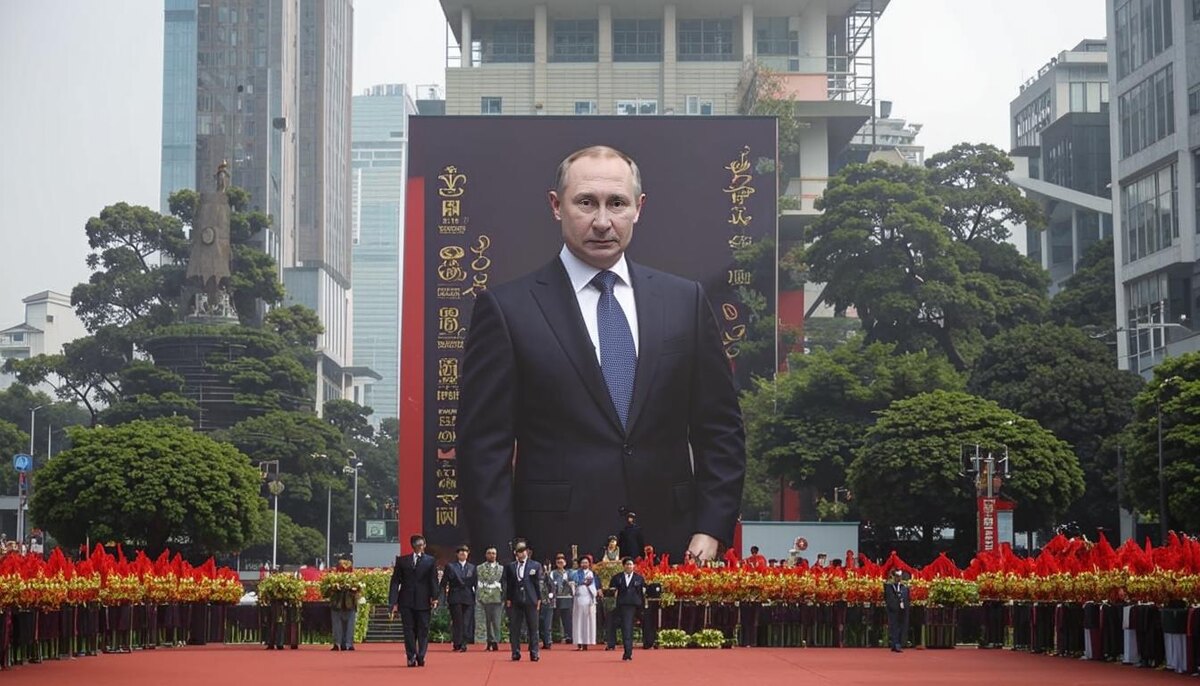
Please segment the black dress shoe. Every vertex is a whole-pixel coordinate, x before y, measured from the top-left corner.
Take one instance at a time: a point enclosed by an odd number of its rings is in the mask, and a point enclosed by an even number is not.
[[[344,647],[343,650],[348,651],[353,651],[355,650],[354,646],[351,645],[351,646]]]
[[[606,646],[605,649],[607,651],[614,651],[616,647],[612,646]]]
[[[415,659],[409,659],[407,662],[407,667],[411,668],[416,667],[416,663]]]
[[[630,655],[623,655],[622,660],[625,661],[630,661],[632,660],[632,656]]]
[[[510,657],[512,661],[520,661],[521,657],[520,654],[514,654]]]
[[[530,660],[533,662],[536,662],[540,660],[540,656],[535,654],[530,656]]]
[[[423,657],[417,657],[416,662],[418,667],[424,667],[425,665],[425,661]]]
[[[332,645],[331,651],[338,651],[342,649],[337,645],[334,645],[333,647]]]
[[[546,650],[550,650],[552,648],[552,644],[548,643],[543,643],[542,648],[542,649]]]

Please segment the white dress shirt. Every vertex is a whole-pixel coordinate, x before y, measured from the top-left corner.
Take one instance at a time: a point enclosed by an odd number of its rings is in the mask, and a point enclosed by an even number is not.
[[[560,252],[560,258],[574,289],[577,301],[590,339],[594,347],[597,360],[601,362],[597,310],[601,291],[590,283],[601,270],[587,264],[577,257],[564,245]],[[613,290],[615,298],[620,305],[630,327],[636,353],[639,349],[639,332],[635,299],[626,258],[623,254],[616,264],[609,269],[618,276]]]

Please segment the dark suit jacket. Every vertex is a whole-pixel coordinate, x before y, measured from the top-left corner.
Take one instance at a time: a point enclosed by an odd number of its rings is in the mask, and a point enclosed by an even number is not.
[[[909,587],[905,584],[899,584],[899,593],[896,589],[897,584],[889,581],[884,584],[884,598],[886,607],[888,611],[895,612],[901,610],[901,602],[903,602],[903,609],[907,610],[911,607]]]
[[[457,429],[458,472],[470,537],[476,547],[501,544],[518,535],[529,539],[538,550],[568,550],[573,542],[584,548],[611,533],[608,515],[619,504],[635,510],[648,539],[678,560],[693,533],[703,532],[729,544],[738,513],[745,468],[744,432],[729,362],[725,356],[713,312],[700,284],[629,262],[630,274],[637,307],[639,354],[627,429],[621,427],[565,268],[557,257],[536,272],[478,295],[466,343]]]
[[[474,604],[477,582],[476,565],[466,561],[464,568],[460,568],[460,563],[456,560],[445,565],[443,569],[442,585],[446,590],[448,604]]]
[[[541,595],[543,570],[541,564],[533,560],[527,560],[525,564],[525,574],[524,579],[518,579],[517,570],[518,564],[515,560],[505,565],[504,572],[504,599],[516,605],[534,605],[541,599]]]
[[[644,605],[645,591],[645,582],[643,577],[636,572],[632,574],[630,584],[626,585],[624,570],[615,574],[610,580],[609,588],[616,590],[616,602],[617,606],[626,605],[631,605],[640,607]]]
[[[437,599],[439,594],[435,558],[429,555],[422,555],[420,562],[414,566],[412,554],[397,556],[389,586],[389,604],[417,610],[431,610],[432,601]]]

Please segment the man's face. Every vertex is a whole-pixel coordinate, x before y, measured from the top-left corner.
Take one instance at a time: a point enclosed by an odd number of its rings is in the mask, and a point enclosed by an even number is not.
[[[626,574],[632,574],[634,571],[634,563],[631,561],[626,561],[624,564],[624,570]]]
[[[590,569],[590,562],[587,558],[583,558],[579,561],[579,565],[581,569],[586,570]]]
[[[457,558],[459,562],[465,562],[468,557],[468,551],[462,550],[457,551]]]
[[[559,558],[555,559],[555,564],[558,569],[564,569],[566,565],[565,558]]]
[[[549,192],[550,202],[555,218],[561,222],[563,239],[569,250],[584,263],[599,269],[608,269],[617,262],[631,241],[634,225],[638,220],[645,198],[644,194],[635,197],[634,177],[629,164],[619,157],[605,156],[585,156],[574,161],[567,170],[561,195],[556,191]]]
[[[424,539],[417,539],[413,544],[413,549],[415,553],[423,553],[426,544]]]
[[[523,562],[527,559],[528,555],[528,550],[523,548],[524,549],[517,550],[515,554],[517,560]]]
[[[488,549],[485,553],[485,559],[489,562],[495,563],[497,556],[497,551],[494,549]]]

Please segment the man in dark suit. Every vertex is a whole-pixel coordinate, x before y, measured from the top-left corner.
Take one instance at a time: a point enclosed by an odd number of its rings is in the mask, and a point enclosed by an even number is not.
[[[509,628],[512,656],[512,661],[520,661],[520,647],[523,630],[527,632],[530,650],[530,659],[535,662],[539,660],[539,642],[538,619],[541,604],[542,568],[538,562],[529,558],[529,553],[525,541],[517,539],[514,549],[515,559],[505,567],[504,585],[506,606],[509,610]]]
[[[422,535],[416,534],[410,538],[413,554],[397,556],[389,586],[389,603],[393,614],[399,610],[402,620],[408,667],[424,666],[429,630],[431,611],[437,606],[439,590],[435,558],[424,554],[425,540]]]
[[[640,527],[637,523],[637,516],[635,512],[630,510],[624,510],[626,524],[619,534],[618,539],[618,548],[623,556],[627,555],[636,558],[643,556],[646,545],[644,535]]]
[[[678,560],[686,547],[702,559],[714,559],[720,544],[732,542],[745,470],[744,432],[734,384],[712,309],[700,284],[630,262],[624,257],[645,200],[636,163],[619,151],[599,146],[576,151],[562,162],[549,201],[565,244],[558,256],[533,273],[480,293],[476,301],[465,348],[457,431],[457,459],[469,534],[473,541],[506,540],[518,532],[548,550],[564,550],[602,540],[610,533],[604,514],[617,502],[637,511],[647,537]]]
[[[892,570],[890,580],[884,584],[884,598],[888,616],[889,634],[889,641],[892,652],[902,652],[907,632],[910,602],[910,592],[908,586],[902,583],[903,579],[903,571],[897,568]]]
[[[635,571],[635,565],[632,557],[626,556],[623,561],[623,572],[615,575],[610,579],[610,588],[616,590],[616,607],[623,638],[623,660],[632,660],[634,616],[643,608],[645,601],[645,579]]]
[[[441,584],[445,591],[451,617],[452,639],[454,652],[466,652],[468,622],[469,617],[473,614],[474,609],[477,581],[476,566],[468,561],[469,547],[461,544],[456,551],[457,561],[444,566]]]

